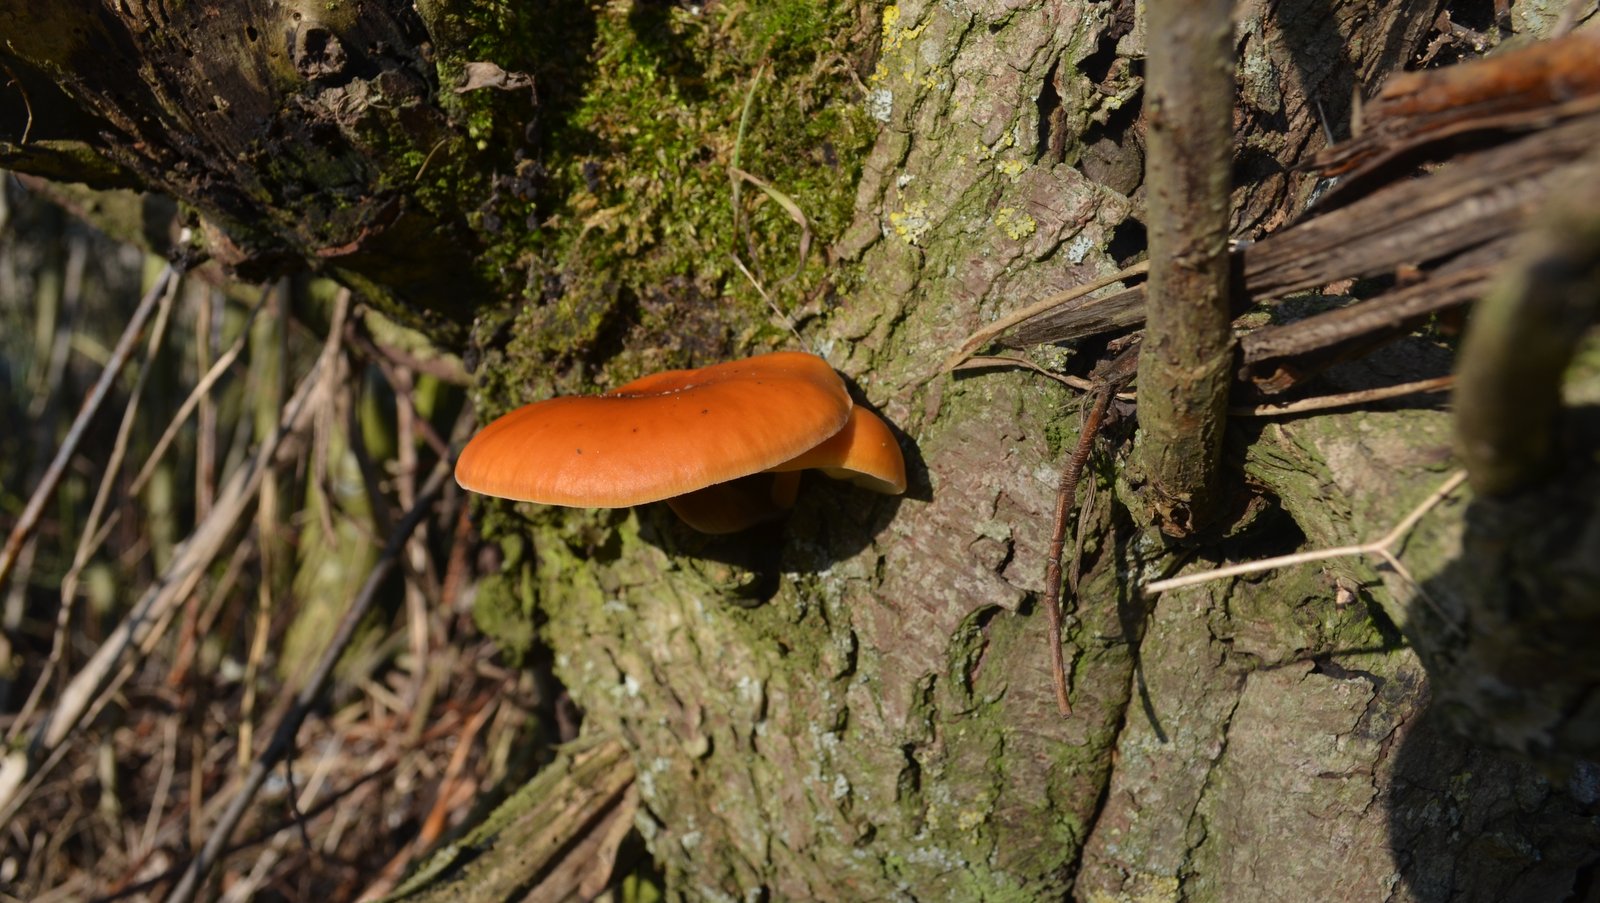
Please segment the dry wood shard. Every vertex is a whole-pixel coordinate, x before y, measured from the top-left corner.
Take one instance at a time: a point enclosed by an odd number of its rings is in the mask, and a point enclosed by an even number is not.
[[[1307,373],[1399,334],[1432,313],[1479,298],[1493,270],[1505,257],[1505,243],[1525,225],[1531,213],[1578,175],[1578,160],[1600,143],[1600,38],[1587,32],[1468,64],[1398,77],[1367,108],[1364,134],[1318,156],[1313,165],[1345,177],[1318,214],[1232,253],[1235,311],[1343,280],[1411,272],[1407,284],[1350,308],[1243,339],[1242,373],[1266,390],[1282,390]],[[1000,345],[1017,348],[1074,340],[1142,325],[1147,288],[1137,284],[1102,297],[1074,297],[1015,324],[994,338]],[[1401,161],[1410,166],[1443,155],[1450,161],[1419,177],[1389,182]]]

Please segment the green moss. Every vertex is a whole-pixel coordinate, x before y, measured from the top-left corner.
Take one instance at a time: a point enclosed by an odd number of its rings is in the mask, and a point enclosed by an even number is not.
[[[527,540],[515,533],[503,534],[500,544],[505,563],[500,571],[483,579],[480,583],[474,601],[473,611],[474,621],[485,634],[493,639],[513,663],[519,662],[534,646],[536,639],[533,615],[536,598],[533,567],[527,552]]]
[[[852,5],[783,0],[750,7],[718,4],[697,14],[681,6],[607,5],[552,30],[542,18],[494,2],[458,21],[433,20],[427,3],[420,10],[445,49],[439,79],[447,86],[463,61],[492,60],[505,69],[535,73],[541,107],[543,188],[521,199],[504,192],[480,210],[475,226],[484,230],[496,219],[503,229],[479,263],[487,279],[521,273],[527,296],[481,309],[476,334],[486,347],[476,395],[482,419],[535,398],[617,384],[644,372],[760,350],[790,341],[761,296],[732,262],[738,254],[780,310],[789,311],[848,279],[818,253],[849,224],[862,159],[875,134],[840,63],[851,56]],[[526,115],[493,90],[440,95],[471,138],[442,146],[426,161],[424,193],[461,191],[455,160],[478,140],[521,140]],[[518,611],[531,611],[527,581],[497,583],[479,616],[486,630],[521,645],[532,633],[514,626]],[[728,168],[737,164],[793,201],[806,218],[810,248],[801,261],[803,230],[768,193],[745,181],[736,193]],[[741,616],[755,643],[775,629],[760,613]],[[525,520],[491,517],[485,535],[528,530]],[[561,569],[540,540],[540,585],[551,585],[547,567]],[[425,168],[414,147],[403,158],[410,173]],[[469,45],[453,46],[456,34],[473,36]],[[751,114],[740,129],[747,98]],[[522,228],[531,216],[541,228]]]
[[[849,223],[862,156],[873,137],[847,73],[827,61],[848,59],[852,6],[785,0],[756,6],[717,5],[695,12],[679,6],[611,5],[593,11],[585,81],[551,78],[569,95],[553,102],[540,81],[541,102],[554,106],[542,162],[548,181],[540,209],[495,207],[492,213],[508,224],[535,212],[543,227],[495,244],[483,264],[491,269],[530,271],[530,294],[512,332],[513,386],[568,391],[589,389],[595,368],[570,366],[604,359],[612,372],[639,372],[763,349],[789,340],[760,295],[732,261],[738,255],[781,310],[792,311],[840,280],[818,253]],[[493,134],[503,125],[490,107],[476,107],[475,92],[455,100],[471,134]],[[735,163],[795,203],[807,222],[805,230],[766,192],[746,180],[736,187],[728,169]],[[554,364],[562,373],[534,375]],[[740,131],[747,98],[751,114]]]

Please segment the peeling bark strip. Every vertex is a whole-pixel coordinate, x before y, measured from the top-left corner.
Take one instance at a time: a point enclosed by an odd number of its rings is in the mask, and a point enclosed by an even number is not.
[[[1496,55],[1473,63],[1432,71],[1405,73],[1394,78],[1362,112],[1363,125],[1357,137],[1317,155],[1312,164],[1328,176],[1350,174],[1351,178],[1373,171],[1427,144],[1491,129],[1538,129],[1549,125],[1574,99],[1600,97],[1600,32],[1583,32]]]
[[[1361,278],[1391,272],[1397,267],[1452,259],[1463,251],[1513,235],[1555,187],[1569,183],[1571,165],[1600,141],[1600,116],[1592,114],[1450,163],[1428,176],[1384,186],[1366,197],[1302,222],[1232,253],[1241,278],[1235,288],[1235,309],[1349,278]],[[1082,299],[1026,321],[998,340],[1001,344],[1017,347],[1076,339],[1141,323],[1148,286],[1140,285],[1100,298]]]
[[[1278,394],[1289,390],[1336,363],[1358,356],[1394,340],[1423,324],[1430,315],[1474,301],[1489,281],[1509,242],[1501,241],[1473,255],[1472,264],[1378,296],[1298,321],[1257,330],[1241,337],[1238,379],[1264,394]]]
[[[1231,359],[1228,238],[1232,162],[1234,74],[1232,0],[1156,0],[1149,5],[1150,50],[1147,110],[1151,272],[1146,335],[1139,367],[1141,462],[1149,481],[1151,514],[1165,533],[1187,535],[1206,519],[1219,465]]]

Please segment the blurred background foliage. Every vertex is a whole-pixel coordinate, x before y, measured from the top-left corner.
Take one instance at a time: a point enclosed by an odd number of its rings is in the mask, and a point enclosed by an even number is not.
[[[16,900],[138,899],[166,888],[207,838],[200,832],[230,800],[320,656],[339,661],[317,711],[260,791],[229,847],[234,863],[214,889],[225,899],[356,899],[390,892],[417,858],[550,760],[552,745],[576,735],[577,716],[543,666],[506,668],[471,623],[476,577],[495,568],[497,551],[476,541],[466,498],[447,477],[450,441],[472,422],[463,365],[368,311],[325,280],[287,280],[263,287],[230,284],[205,264],[167,280],[168,262],[97,233],[9,176],[0,176],[0,529],[8,538],[10,572],[0,585],[0,726],[14,755],[70,695],[69,688],[140,599],[153,591],[171,595],[154,628],[89,702],[86,727],[49,752],[56,764],[22,787],[0,818],[0,892]],[[154,310],[75,446],[69,429],[114,355],[141,295]],[[340,622],[395,536],[404,542],[347,646],[328,651]],[[275,431],[282,437],[267,473],[243,505],[226,505],[229,490]],[[176,565],[182,549],[215,546],[188,575]],[[396,530],[403,514],[420,505],[427,512],[413,533]],[[46,478],[61,449],[71,446],[53,494]],[[37,518],[26,517],[30,499],[43,492]]]

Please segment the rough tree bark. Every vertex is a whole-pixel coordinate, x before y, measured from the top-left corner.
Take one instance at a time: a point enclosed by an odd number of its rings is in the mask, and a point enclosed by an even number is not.
[[[751,540],[693,538],[661,510],[596,512],[490,507],[486,524],[507,549],[506,576],[482,593],[480,620],[512,645],[546,642],[594,734],[620,738],[637,770],[641,830],[679,897],[806,899],[1550,899],[1594,885],[1596,771],[1580,762],[1559,779],[1443,732],[1427,707],[1429,679],[1397,629],[1420,629],[1410,583],[1358,560],[1140,599],[1135,584],[1179,565],[1179,556],[1132,526],[1115,494],[1116,460],[1101,462],[1076,617],[1068,632],[1075,716],[1057,716],[1038,613],[1056,465],[1076,428],[1072,400],[1055,384],[1014,372],[950,379],[937,365],[973,328],[1026,301],[1111,271],[1142,243],[1139,96],[1144,34],[1133,3],[1025,0],[844,6],[546,2],[524,12],[450,2],[187,3],[0,0],[0,164],[48,176],[169,192],[197,213],[208,252],[253,273],[287,262],[318,267],[455,343],[471,336],[485,414],[548,392],[614,384],[647,368],[775,347],[788,339],[727,257],[741,254],[806,337],[902,433],[914,487],[897,501],[814,483],[787,525]],[[1254,235],[1288,221],[1312,186],[1289,167],[1323,142],[1318,105],[1334,124],[1420,47],[1439,4],[1258,0],[1240,5],[1235,231]],[[1447,414],[1400,408],[1235,427],[1226,479],[1252,482],[1277,502],[1242,536],[1200,551],[1205,562],[1364,540],[1383,533],[1452,469]],[[1465,505],[1453,498],[1425,520],[1402,554],[1418,581],[1469,598],[1474,584],[1459,575]],[[812,236],[831,242],[826,258],[805,251]],[[499,87],[455,93],[483,77]]]

